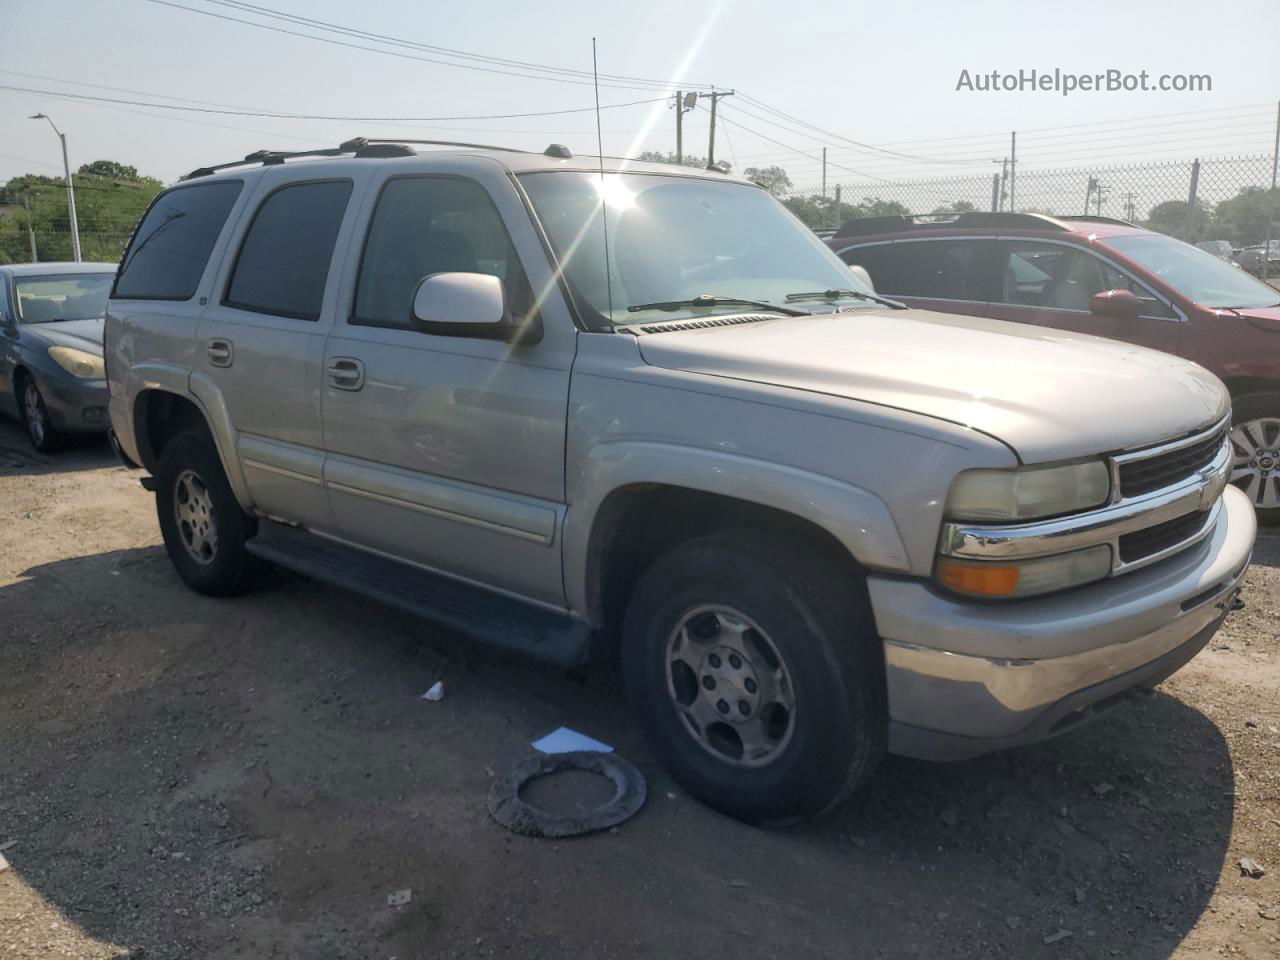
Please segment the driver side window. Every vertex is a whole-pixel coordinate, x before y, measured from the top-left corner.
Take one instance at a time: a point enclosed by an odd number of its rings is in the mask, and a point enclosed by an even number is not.
[[[484,273],[504,281],[513,318],[524,318],[533,310],[533,297],[524,272],[501,217],[485,189],[475,182],[455,177],[404,177],[388,181],[379,197],[366,240],[350,324],[408,329],[414,294],[423,277],[446,272]]]
[[[1133,293],[1141,302],[1141,315],[1171,320],[1178,319],[1177,314],[1163,301],[1158,298],[1145,286],[1129,277],[1105,261],[1099,261],[1105,276],[1108,289],[1125,289]]]

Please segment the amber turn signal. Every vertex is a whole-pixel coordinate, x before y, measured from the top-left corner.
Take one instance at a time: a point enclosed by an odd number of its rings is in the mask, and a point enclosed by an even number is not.
[[[972,595],[998,598],[1009,597],[1016,592],[1022,570],[1017,565],[1001,565],[988,562],[967,562],[948,557],[943,557],[938,560],[937,577],[943,585],[957,592]]]

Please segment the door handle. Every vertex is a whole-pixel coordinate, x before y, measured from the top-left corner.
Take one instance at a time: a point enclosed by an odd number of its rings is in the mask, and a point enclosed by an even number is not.
[[[210,365],[218,367],[230,367],[233,362],[233,345],[230,340],[218,338],[209,340],[207,347],[207,354]]]
[[[331,385],[338,389],[350,391],[359,391],[364,385],[364,367],[363,362],[355,358],[343,357],[335,357],[330,360],[328,368],[328,375]]]

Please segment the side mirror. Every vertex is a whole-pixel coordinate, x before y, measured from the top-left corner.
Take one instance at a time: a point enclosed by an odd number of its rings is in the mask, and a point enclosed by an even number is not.
[[[1139,300],[1131,291],[1124,289],[1113,289],[1094,294],[1090,300],[1090,312],[1096,316],[1125,320],[1131,320],[1137,318],[1141,311],[1141,305]]]
[[[870,291],[874,293],[875,288],[869,273],[863,266],[856,264],[850,264],[849,268],[852,274],[860,280],[866,287]]]
[[[511,314],[503,281],[491,275],[478,273],[448,272],[426,276],[419,284],[414,297],[411,320],[413,329],[433,335],[499,340],[524,344],[535,343],[541,339],[541,325],[537,317],[524,324],[515,323]]]

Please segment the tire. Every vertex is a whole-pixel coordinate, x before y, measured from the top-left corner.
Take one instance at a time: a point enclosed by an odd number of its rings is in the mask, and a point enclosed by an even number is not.
[[[849,582],[848,565],[819,562],[825,557],[790,546],[782,537],[751,533],[721,533],[686,542],[655,561],[639,580],[629,602],[623,624],[622,670],[628,698],[648,741],[677,782],[706,805],[751,824],[777,824],[816,817],[836,806],[870,778],[886,751],[887,717],[883,656],[864,593]]]
[[[254,559],[244,548],[244,543],[256,533],[256,521],[242,510],[231,489],[211,438],[203,430],[179,433],[164,448],[157,468],[155,493],[158,518],[168,556],[181,577],[194,591],[213,596],[233,596],[247,591],[255,571]]]
[[[18,391],[20,411],[29,440],[35,450],[43,454],[53,454],[59,452],[64,446],[65,438],[54,426],[51,420],[42,394],[34,377],[27,373],[21,380]]]
[[[1265,392],[1242,396],[1234,400],[1232,433],[1233,459],[1231,482],[1246,492],[1255,506],[1259,523],[1271,527],[1280,526],[1280,392]]]

